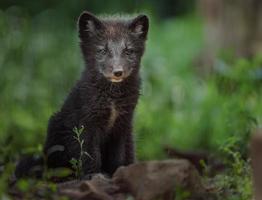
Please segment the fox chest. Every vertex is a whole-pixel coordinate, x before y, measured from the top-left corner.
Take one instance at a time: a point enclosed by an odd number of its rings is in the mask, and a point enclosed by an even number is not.
[[[116,127],[123,127],[128,120],[133,110],[133,104],[130,104],[127,100],[115,101],[111,100],[100,102],[101,101],[97,101],[93,104],[94,105],[89,107],[91,110],[88,119],[92,126],[96,125],[97,126],[98,126],[106,131],[110,131],[112,129]]]
[[[118,108],[117,107],[114,102],[111,102],[110,106],[109,107],[109,113],[107,122],[106,127],[107,125],[107,130],[111,129],[114,125],[116,121],[119,116],[120,113]]]

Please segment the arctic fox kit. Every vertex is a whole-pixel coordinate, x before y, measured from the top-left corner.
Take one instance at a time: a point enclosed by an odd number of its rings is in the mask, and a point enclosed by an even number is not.
[[[132,19],[113,18],[99,18],[88,12],[83,12],[79,18],[78,24],[80,44],[85,64],[85,68],[80,79],[67,97],[61,109],[50,118],[48,127],[48,131],[43,153],[47,156],[47,164],[48,168],[66,167],[72,168],[70,160],[79,157],[80,149],[79,145],[74,138],[73,127],[85,127],[81,136],[83,143],[83,151],[87,152],[88,156],[83,156],[82,162],[84,175],[101,172],[110,175],[120,166],[124,166],[133,163],[135,159],[135,154],[132,127],[133,114],[138,100],[140,87],[140,80],[139,71],[141,58],[144,52],[149,25],[148,17],[144,15],[140,15]],[[24,168],[23,161],[17,169],[17,176],[24,174],[18,170]]]

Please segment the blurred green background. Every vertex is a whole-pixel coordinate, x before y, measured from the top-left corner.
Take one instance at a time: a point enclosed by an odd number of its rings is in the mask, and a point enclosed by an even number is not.
[[[143,12],[150,16],[150,29],[146,52],[143,59],[142,68],[143,85],[142,94],[136,112],[134,130],[137,142],[138,159],[143,160],[166,158],[163,148],[168,145],[183,150],[200,150],[217,153],[221,146],[234,136],[239,142],[237,148],[241,153],[245,154],[249,136],[253,129],[261,124],[262,109],[261,98],[261,57],[259,53],[250,57],[237,57],[232,54],[230,48],[218,52],[210,64],[200,61],[208,57],[206,49],[206,21],[201,14],[198,4],[192,0],[146,0],[76,1],[29,1],[1,0],[0,5],[0,163],[13,162],[22,154],[40,149],[44,141],[48,120],[51,114],[58,110],[83,69],[83,63],[81,53],[79,48],[76,24],[78,17],[83,10],[88,10],[96,14],[110,14],[119,13],[130,14]],[[206,73],[206,68],[211,68],[213,72]]]
[[[5,196],[15,163],[20,156],[27,153],[40,153],[45,137],[49,117],[60,108],[66,96],[80,75],[84,65],[80,50],[76,24],[78,17],[84,9],[97,14],[123,14],[146,13],[150,18],[150,28],[146,51],[143,58],[141,72],[143,80],[142,92],[136,111],[134,127],[138,160],[167,159],[165,147],[171,147],[183,152],[204,152],[210,155],[215,155],[215,161],[224,161],[224,172],[217,172],[213,180],[218,191],[219,199],[242,200],[252,199],[252,187],[250,161],[247,156],[250,135],[257,128],[261,128],[262,116],[262,37],[262,10],[261,1],[253,0],[249,1],[243,0],[161,0],[132,0],[122,1],[118,0],[104,1],[100,0],[84,1],[22,0],[0,0],[0,198]],[[18,184],[19,190],[30,192],[35,183],[21,180]],[[203,165],[204,171],[209,167]]]

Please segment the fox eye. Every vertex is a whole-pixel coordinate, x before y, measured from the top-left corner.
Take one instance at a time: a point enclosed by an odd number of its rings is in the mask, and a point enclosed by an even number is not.
[[[97,54],[104,55],[106,55],[107,51],[107,49],[105,48],[100,48],[102,49],[97,49]]]
[[[135,50],[133,49],[125,49],[124,52],[126,55],[131,55],[135,53]]]

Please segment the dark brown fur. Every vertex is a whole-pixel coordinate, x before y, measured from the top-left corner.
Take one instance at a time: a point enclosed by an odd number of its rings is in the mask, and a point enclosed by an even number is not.
[[[78,158],[80,150],[77,141],[73,138],[74,134],[72,130],[76,127],[84,126],[84,131],[82,135],[84,142],[84,149],[90,156],[83,156],[83,171],[85,175],[93,173],[102,172],[111,175],[119,166],[126,165],[134,162],[135,158],[134,142],[132,132],[132,125],[133,115],[139,96],[140,82],[139,71],[141,58],[144,52],[144,47],[148,29],[148,19],[145,15],[141,15],[133,19],[126,20],[118,19],[99,19],[85,11],[80,17],[78,22],[79,28],[80,45],[82,50],[86,66],[80,79],[70,93],[64,103],[60,111],[54,114],[49,121],[48,132],[44,148],[44,152],[47,156],[47,164],[49,168],[64,167],[71,167],[70,162],[71,158]],[[121,71],[120,78],[115,76],[115,72]],[[111,82],[116,79],[122,82]],[[16,174],[21,175],[18,169]]]

